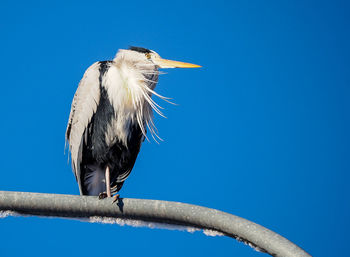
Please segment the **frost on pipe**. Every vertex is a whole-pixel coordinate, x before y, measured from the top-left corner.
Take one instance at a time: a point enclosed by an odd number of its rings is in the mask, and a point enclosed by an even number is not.
[[[128,225],[126,226],[137,227],[144,227],[152,229],[163,229],[172,230],[185,231],[191,233],[197,232],[198,231],[202,231],[205,235],[210,236],[224,236],[224,234],[218,231],[213,230],[209,229],[201,229],[193,227],[188,226],[174,225],[162,223],[154,222],[148,222],[140,220],[136,220],[117,218],[103,217],[93,216],[95,217],[91,217],[88,219],[80,219],[81,221],[93,223],[110,224],[116,224],[121,226]]]
[[[0,213],[0,218],[5,218],[9,216],[20,216],[19,214],[13,211],[5,210],[1,210]]]
[[[185,231],[191,233],[197,232],[202,230],[194,227],[186,226],[174,225],[162,223],[152,222],[148,222],[140,220],[136,220],[119,218],[93,216],[89,218],[67,218],[61,217],[64,219],[72,219],[77,220],[83,222],[95,223],[106,224],[116,224],[120,226],[125,226],[125,225],[133,227],[143,227],[153,229],[163,229],[172,230]],[[28,215],[22,214],[12,211],[5,210],[0,212],[0,218],[5,218],[10,216],[15,217],[28,217],[32,215]],[[202,229],[203,234],[213,237],[216,236],[224,236],[224,234],[218,231],[210,229]],[[53,216],[40,216],[50,218]]]
[[[147,222],[140,220],[135,220],[119,218],[92,216],[94,217],[86,218],[74,219],[83,222],[95,223],[108,224],[116,224],[120,226],[125,226],[125,225],[133,227],[144,227],[152,229],[162,229],[183,231],[191,233],[201,231],[207,236],[213,237],[218,236],[224,236],[224,234],[218,231],[210,229],[200,229],[192,227],[186,226],[175,225],[153,222]],[[0,211],[0,218],[5,218],[11,216],[17,217],[21,216],[24,217],[28,217],[31,215],[22,215],[19,213],[11,211]],[[240,242],[242,242],[247,245],[251,247],[255,250],[260,252],[264,252],[263,250],[239,238],[235,238]],[[42,217],[46,217],[50,218],[50,216],[40,216]],[[71,219],[73,218],[62,218],[65,219]]]
[[[218,236],[224,236],[224,234],[218,231],[210,229],[200,229],[192,227],[186,226],[175,225],[153,222],[147,222],[140,220],[135,220],[118,218],[104,217],[95,216],[88,218],[79,218],[81,219],[73,218],[76,220],[83,222],[95,223],[108,224],[116,224],[120,226],[125,226],[125,225],[133,227],[144,227],[152,229],[162,229],[183,231],[187,232],[192,233],[199,231],[201,231],[207,236],[213,237]],[[19,213],[12,211],[0,211],[0,218],[5,218],[11,216],[17,217],[21,216],[24,217],[28,217],[31,215],[22,215]],[[255,250],[261,252],[265,252],[257,246],[251,244],[251,243],[239,238],[235,238],[240,242],[242,242],[247,245],[251,247]],[[50,218],[50,216],[40,216],[42,217],[46,217]],[[65,219],[74,219],[72,218],[62,218]]]
[[[80,219],[81,221],[93,223],[110,224],[116,224],[121,226],[128,225],[126,226],[137,227],[144,227],[154,229],[164,229],[173,230],[186,231],[192,233],[196,231],[199,231],[199,229],[192,227],[167,224],[154,222],[148,222],[140,220],[125,219],[121,218],[102,217],[96,216],[94,216],[87,219]]]
[[[188,227],[204,231],[205,235],[214,235],[214,231],[233,238],[245,243],[257,250],[265,252],[273,256],[294,257],[311,257],[306,252],[285,238],[268,229],[240,217],[216,210],[195,205],[181,203],[156,200],[134,199],[121,199],[115,203],[110,197],[99,201],[97,197],[85,196],[31,193],[0,191],[0,211],[14,211],[22,215],[32,215],[58,217],[80,219],[86,219],[93,222],[115,223],[121,225],[140,225],[144,224],[148,227],[152,226],[157,227],[157,225],[148,225],[151,224],[170,224],[187,228]]]
[[[191,233],[202,231],[204,235],[211,236],[224,236],[224,234],[220,232],[214,230],[206,229],[200,229],[188,226],[184,226],[167,224],[154,222],[148,222],[140,220],[135,220],[119,218],[105,217],[94,216],[89,218],[62,218],[64,219],[75,220],[83,222],[93,223],[108,224],[115,224],[120,226],[143,227],[153,229],[161,229],[174,230],[183,231]],[[0,218],[6,218],[11,216],[14,217],[29,217],[32,215],[26,215],[22,214],[12,211],[0,211]],[[50,216],[40,216],[42,217],[53,218]]]
[[[201,229],[193,227],[188,226],[174,225],[162,223],[154,222],[148,222],[140,220],[136,220],[119,218],[93,216],[89,218],[62,218],[65,219],[72,219],[77,220],[83,222],[95,223],[108,224],[116,224],[120,226],[125,226],[125,225],[133,227],[144,227],[152,229],[162,229],[183,231],[191,233],[202,231],[204,235],[212,237],[219,236],[224,236],[224,234],[218,231],[211,229]],[[21,214],[16,212],[6,210],[8,211],[0,211],[0,218],[5,218],[10,216],[17,217],[21,216],[24,217],[29,217],[30,215]],[[251,247],[255,250],[259,252],[265,252],[264,250],[249,242],[236,236],[236,240],[245,244]],[[45,217],[51,218],[51,216],[40,216]]]

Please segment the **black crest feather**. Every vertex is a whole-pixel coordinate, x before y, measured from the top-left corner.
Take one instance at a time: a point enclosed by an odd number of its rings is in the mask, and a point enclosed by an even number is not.
[[[129,50],[136,51],[142,53],[151,53],[151,50],[145,48],[139,47],[131,46],[130,45]]]

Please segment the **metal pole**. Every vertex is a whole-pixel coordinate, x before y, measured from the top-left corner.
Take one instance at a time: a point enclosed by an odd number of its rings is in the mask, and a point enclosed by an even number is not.
[[[113,204],[113,198],[107,198],[99,201],[98,197],[86,196],[34,193],[18,192],[0,191],[0,210],[5,211],[13,211],[22,214],[31,215],[60,217],[83,218],[88,218],[97,216],[102,217],[110,217],[143,221],[195,227],[195,228],[215,230],[245,243],[272,256],[287,257],[312,257],[309,254],[285,238],[276,233],[248,220],[223,212],[217,210],[184,203],[155,200],[133,199],[122,198]]]

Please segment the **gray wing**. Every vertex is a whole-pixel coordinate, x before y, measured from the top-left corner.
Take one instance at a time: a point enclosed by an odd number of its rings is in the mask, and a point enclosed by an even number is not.
[[[100,65],[97,61],[87,69],[82,79],[79,84],[78,88],[74,96],[72,104],[69,118],[66,133],[66,139],[69,144],[69,148],[71,155],[71,159],[73,170],[79,186],[80,193],[82,193],[81,188],[80,169],[80,165],[82,158],[82,148],[83,138],[84,132],[90,122],[93,115],[96,111],[100,98],[99,78],[100,74],[99,69]]]

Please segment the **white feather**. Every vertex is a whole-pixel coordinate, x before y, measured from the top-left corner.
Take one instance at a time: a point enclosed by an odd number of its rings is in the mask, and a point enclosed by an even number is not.
[[[86,128],[92,117],[94,112],[96,112],[97,106],[99,102],[100,97],[99,82],[99,67],[98,63],[93,63],[86,71],[82,79],[79,84],[78,88],[74,96],[71,109],[67,130],[70,129],[69,135],[67,135],[67,139],[69,139],[69,147],[71,154],[73,168],[75,173],[76,177],[80,177],[80,172],[78,160],[78,157],[83,134]]]
[[[120,140],[126,145],[128,134],[128,128],[131,123],[137,122],[142,132],[147,139],[145,126],[147,126],[154,140],[158,141],[154,138],[156,137],[162,140],[157,134],[157,130],[153,122],[153,114],[152,109],[160,115],[165,117],[163,113],[158,109],[164,109],[151,98],[152,94],[153,94],[168,102],[168,98],[162,96],[156,93],[150,86],[154,87],[157,81],[147,79],[144,75],[156,75],[157,78],[159,73],[154,64],[145,61],[144,55],[134,51],[120,50],[116,56],[113,64],[105,75],[103,81],[103,85],[107,90],[111,102],[115,110],[117,110],[116,116],[118,117],[117,124],[112,125]]]

